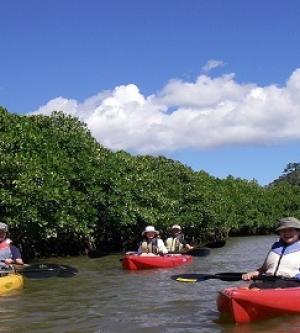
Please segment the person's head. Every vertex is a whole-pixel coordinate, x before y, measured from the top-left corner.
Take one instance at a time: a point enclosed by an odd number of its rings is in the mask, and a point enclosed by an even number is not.
[[[142,236],[147,238],[148,239],[152,239],[158,236],[159,234],[159,233],[155,228],[154,226],[147,226],[144,231],[143,230]]]
[[[182,230],[181,226],[177,224],[176,224],[174,225],[173,225],[171,229],[172,235],[176,237],[177,236],[180,234],[181,234]]]
[[[280,223],[279,224],[275,232],[279,234],[281,240],[285,242],[287,244],[292,244],[299,240],[300,236],[300,222],[297,218],[293,217],[284,217],[286,218],[281,218],[278,222]]]
[[[7,224],[6,224],[2,222],[0,222],[0,241],[3,241],[6,237],[6,233],[8,232],[8,228]]]

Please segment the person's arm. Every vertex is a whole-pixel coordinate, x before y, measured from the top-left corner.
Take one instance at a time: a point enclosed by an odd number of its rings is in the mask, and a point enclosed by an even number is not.
[[[188,243],[183,237],[180,239],[180,242],[183,246],[184,247],[184,251],[187,251],[193,249],[194,247],[189,244]]]
[[[192,250],[194,247],[187,243],[186,242],[185,248],[188,250]]]
[[[12,264],[24,265],[24,263],[22,259],[20,250],[16,247],[12,245],[11,244],[10,249],[12,254],[12,258],[10,259],[5,259],[5,264],[9,265]]]
[[[242,279],[246,281],[252,280],[253,278],[261,276],[266,270],[266,259],[268,258],[266,258],[262,266],[258,269],[257,270],[248,272],[242,275]]]
[[[259,270],[252,271],[242,275],[242,279],[246,281],[249,281],[256,277],[260,276],[261,274],[261,269],[257,269]]]

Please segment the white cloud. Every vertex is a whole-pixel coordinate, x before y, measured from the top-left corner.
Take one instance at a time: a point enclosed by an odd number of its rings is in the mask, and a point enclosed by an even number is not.
[[[219,67],[224,66],[224,65],[223,61],[211,59],[211,60],[208,61],[202,68],[203,71],[207,73],[208,72],[215,68]]]
[[[270,143],[281,140],[300,138],[300,68],[292,73],[285,86],[280,87],[273,85],[263,87],[253,84],[241,84],[236,81],[233,74],[212,78],[206,75],[200,75],[195,82],[186,82],[179,80],[170,80],[159,93],[148,96],[143,96],[136,85],[132,84],[120,86],[111,91],[105,91],[89,98],[82,103],[72,99],[67,99],[60,97],[53,99],[33,113],[49,114],[55,110],[61,110],[68,114],[74,115],[86,123],[97,140],[106,147],[116,150],[122,149],[140,153],[154,153],[191,147],[200,148],[207,148],[230,144]]]

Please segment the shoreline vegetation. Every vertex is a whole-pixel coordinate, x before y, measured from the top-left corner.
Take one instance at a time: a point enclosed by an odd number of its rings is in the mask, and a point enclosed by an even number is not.
[[[0,219],[9,225],[11,238],[16,246],[20,246],[25,258],[76,255],[86,254],[89,248],[96,248],[105,252],[125,251],[136,248],[142,231],[146,225],[154,225],[161,233],[162,238],[166,238],[172,224],[181,224],[188,239],[198,244],[225,239],[229,236],[267,234],[272,233],[275,221],[282,216],[300,216],[299,163],[289,163],[282,175],[268,186],[260,186],[255,179],[250,181],[229,176],[225,179],[219,179],[210,175],[204,171],[197,172],[177,161],[160,156],[133,156],[123,151],[112,152],[96,142],[84,123],[75,118],[59,112],[53,112],[51,116],[38,115],[28,116],[15,115],[0,107]]]

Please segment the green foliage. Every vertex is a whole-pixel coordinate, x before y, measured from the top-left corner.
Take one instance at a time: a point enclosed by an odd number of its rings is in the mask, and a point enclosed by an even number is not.
[[[8,113],[5,109],[0,108],[0,214],[2,220],[10,225],[11,236],[16,244],[21,246],[25,256],[75,255],[84,253],[88,247],[95,246],[108,250],[134,249],[145,226],[151,224],[161,231],[162,238],[167,236],[171,226],[176,223],[182,225],[188,238],[201,242],[224,238],[231,234],[247,234],[266,233],[273,230],[276,219],[289,215],[300,217],[300,187],[282,181],[265,188],[258,185],[256,181],[237,179],[230,176],[223,180],[212,177],[204,171],[196,172],[178,162],[164,157],[140,156],[135,157],[123,151],[113,153],[96,142],[85,125],[77,119],[56,111],[50,116],[19,116]],[[299,171],[299,165],[289,165],[285,171],[287,174]]]
[[[84,242],[90,239],[85,236],[91,233],[97,220],[97,210],[94,206],[94,203],[87,199],[89,190],[101,182],[101,166],[105,155],[110,153],[96,143],[84,125],[77,120],[61,113],[53,113],[52,117],[40,116],[22,117],[8,114],[5,109],[1,109],[0,154],[1,161],[0,168],[0,206],[1,214],[10,227],[16,241],[22,244],[23,250],[31,255],[42,254],[49,254],[49,251],[57,252],[55,244],[60,243],[62,248],[68,243],[71,238],[75,239],[74,252],[81,251],[84,247]],[[104,201],[103,196],[98,192],[97,200]],[[44,246],[37,246],[41,241],[45,241]],[[73,250],[66,246],[68,252]]]
[[[289,163],[284,170],[282,175],[271,184],[270,183],[271,186],[280,184],[284,183],[288,183],[288,184],[300,186],[300,163]]]

